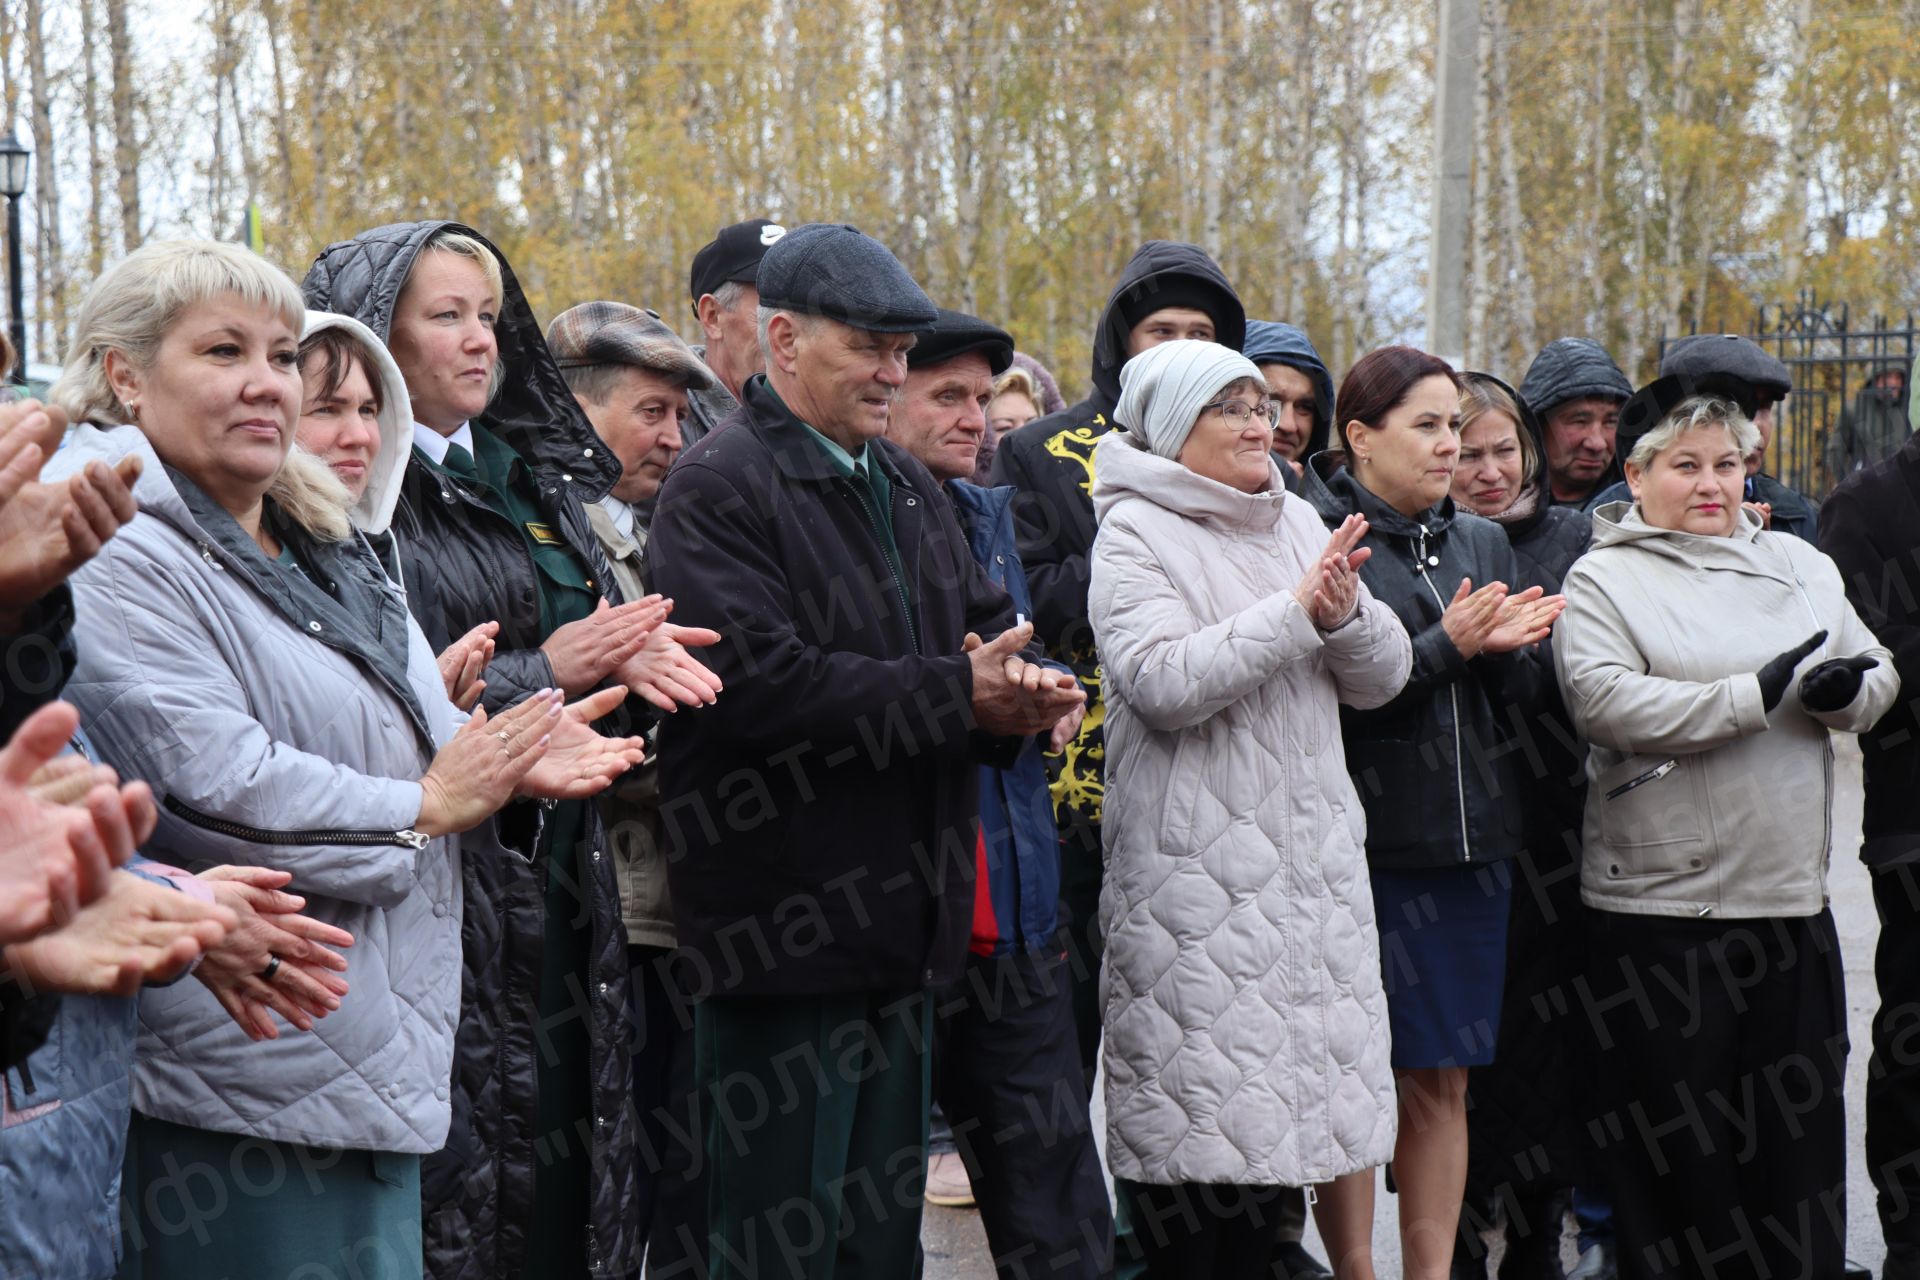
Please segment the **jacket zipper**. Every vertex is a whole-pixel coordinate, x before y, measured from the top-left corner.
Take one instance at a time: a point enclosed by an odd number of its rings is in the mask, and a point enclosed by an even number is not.
[[[890,540],[884,531],[877,514],[859,487],[843,480],[844,488],[852,494],[861,506],[886,558],[906,622],[913,653],[919,655],[921,650],[916,623],[904,585],[901,566],[897,551],[889,550],[887,544]]]
[[[431,837],[411,828],[394,831],[360,830],[318,830],[274,831],[234,822],[202,813],[188,806],[171,794],[163,802],[166,810],[190,824],[232,838],[271,846],[345,846],[382,844],[421,850],[431,842]]]
[[[1613,800],[1643,785],[1659,779],[1665,776],[1677,767],[1677,759],[1669,759],[1656,767],[1606,792],[1603,797],[1608,800]]]
[[[1467,863],[1472,860],[1464,785],[1463,751],[1460,730],[1460,713],[1457,680],[1448,684],[1455,754],[1457,800],[1459,808],[1463,858]],[[1428,575],[1427,528],[1421,524],[1416,549],[1416,568],[1443,613],[1448,606]]]

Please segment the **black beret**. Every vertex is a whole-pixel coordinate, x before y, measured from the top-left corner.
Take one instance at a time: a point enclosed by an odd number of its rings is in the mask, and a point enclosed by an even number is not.
[[[1786,364],[1747,338],[1732,334],[1705,334],[1686,337],[1671,344],[1662,357],[1659,374],[1689,378],[1696,394],[1718,395],[1735,400],[1750,418],[1762,404],[1779,400],[1789,393],[1793,384]]]
[[[760,262],[768,249],[786,234],[786,227],[763,218],[757,218],[723,227],[713,240],[695,254],[690,271],[690,290],[692,300],[696,305],[702,296],[714,293],[729,282],[755,283]]]
[[[914,369],[929,368],[970,352],[979,352],[986,357],[991,373],[996,377],[1011,366],[1015,344],[1010,334],[971,315],[941,308],[933,327],[918,332],[918,341],[908,354],[908,367]]]
[[[1740,403],[1734,392],[1713,375],[1698,380],[1686,375],[1667,374],[1659,377],[1634,393],[1621,407],[1616,430],[1616,457],[1623,466],[1638,441],[1653,430],[1684,402],[1700,396],[1733,401],[1743,414],[1752,415],[1747,406]],[[1750,392],[1753,384],[1740,383]]]
[[[927,329],[939,317],[935,307],[904,267],[884,245],[849,225],[814,223],[794,228],[769,248],[760,265],[757,280],[761,306],[828,318],[866,332],[911,333]]]

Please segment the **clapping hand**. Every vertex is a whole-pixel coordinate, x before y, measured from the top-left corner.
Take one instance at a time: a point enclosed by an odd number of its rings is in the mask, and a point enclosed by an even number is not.
[[[32,940],[6,947],[6,968],[32,990],[132,996],[144,982],[167,981],[179,975],[200,953],[215,946],[236,925],[235,915],[224,907],[204,902],[173,887],[156,884],[126,871],[111,873],[106,892],[59,927]]]
[[[563,714],[562,693],[557,688],[538,691],[509,710],[490,718],[482,706],[475,709],[471,718],[436,755],[421,780],[422,806],[414,827],[425,835],[436,836],[472,829],[508,802],[532,769],[550,749],[551,737]]]
[[[590,616],[557,628],[541,646],[561,690],[571,697],[591,691],[640,652],[652,631],[666,620],[672,603],[655,594],[614,607],[604,597]]]
[[[341,975],[348,963],[335,949],[353,946],[352,934],[300,913],[306,899],[283,890],[292,877],[287,871],[254,866],[218,866],[201,873],[198,878],[214,892],[216,902],[232,912],[238,924],[219,944],[209,949],[195,974],[251,1040],[277,1039],[279,1032],[272,1016],[275,1012],[300,1031],[312,1030],[313,1021],[338,1008],[349,987]]]
[[[1505,583],[1493,582],[1475,591],[1470,579],[1463,579],[1441,617],[1442,628],[1463,657],[1469,659],[1478,655],[1496,626],[1500,608],[1505,602],[1508,592]]]
[[[455,641],[436,658],[450,701],[463,711],[471,711],[487,685],[481,675],[494,653],[499,624],[491,620],[475,627]]]
[[[627,695],[627,689],[618,687],[600,692],[567,706],[551,729],[549,750],[526,774],[519,787],[519,794],[557,799],[582,799],[598,793],[629,769],[644,761],[644,740],[638,737],[604,738],[591,725],[617,708]]]
[[[1318,559],[1310,565],[1295,589],[1295,598],[1322,632],[1332,631],[1348,621],[1357,605],[1359,596],[1359,569],[1372,555],[1372,549],[1358,547],[1371,527],[1363,516],[1351,514],[1336,529]]]
[[[1564,595],[1546,596],[1542,588],[1535,586],[1519,594],[1507,596],[1495,613],[1492,626],[1482,641],[1481,651],[1487,653],[1508,653],[1544,640],[1567,605]]]
[[[128,861],[136,845],[150,834],[157,819],[150,790],[142,782],[119,787],[90,776],[88,789],[72,804],[53,803],[37,797],[28,786],[41,769],[63,753],[78,725],[78,713],[66,703],[53,703],[32,714],[0,752],[0,944],[23,941],[68,920],[108,890],[112,870]]]
[[[1047,732],[1077,708],[1084,712],[1086,696],[1071,676],[1025,660],[1019,653],[1032,640],[1033,625],[1023,622],[984,643],[977,634],[968,633],[962,645],[972,664],[973,680],[972,706],[977,727],[988,734],[1010,737]]]
[[[703,648],[717,643],[722,638],[716,631],[662,622],[648,633],[638,651],[621,664],[614,674],[625,686],[663,711],[674,712],[682,705],[691,706],[712,705],[724,686],[718,676],[692,655],[690,648]]]
[[[132,489],[141,472],[141,459],[130,455],[111,467],[96,460],[62,483],[42,484],[35,479],[43,463],[57,448],[67,425],[65,412],[30,400],[0,406],[0,619],[16,618],[98,552],[103,544],[138,513]]]

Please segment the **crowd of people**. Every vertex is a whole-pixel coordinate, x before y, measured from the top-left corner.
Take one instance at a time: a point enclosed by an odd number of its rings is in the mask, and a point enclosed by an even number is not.
[[[1920,887],[1920,719],[1899,691],[1920,675],[1920,439],[1876,420],[1839,443],[1846,481],[1819,507],[1762,470],[1788,369],[1745,338],[1706,334],[1673,344],[1642,388],[1590,337],[1548,343],[1516,384],[1404,345],[1367,352],[1337,381],[1302,328],[1255,318],[1204,250],[1156,239],[1132,254],[1099,317],[1087,398],[1067,405],[1054,376],[992,321],[936,305],[887,247],[848,225],[728,225],[690,263],[687,341],[643,299],[585,299],[540,324],[510,263],[478,229],[442,220],[380,226],[324,248],[300,283],[233,244],[149,243],[93,282],[49,398],[0,405],[0,1277],[891,1280],[919,1274],[924,1203],[975,1204],[1000,1277],[1370,1278],[1382,1165],[1410,1277],[1594,1278],[1844,1274],[1846,999],[1825,879],[1834,849],[1834,732],[1860,735],[1867,766],[1863,848],[1883,922],[1866,1143],[1893,1278],[1920,1276]]]

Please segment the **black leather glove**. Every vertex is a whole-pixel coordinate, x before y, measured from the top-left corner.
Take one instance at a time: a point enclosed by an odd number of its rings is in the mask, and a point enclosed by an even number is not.
[[[1862,656],[1829,660],[1813,667],[1802,677],[1799,687],[1801,701],[1810,710],[1818,712],[1836,712],[1848,706],[1859,694],[1865,672],[1879,666],[1876,658]]]
[[[1756,673],[1762,694],[1764,709],[1769,712],[1776,708],[1787,690],[1794,671],[1798,664],[1826,641],[1829,632],[1822,630],[1794,649],[1782,653],[1768,662]]]

